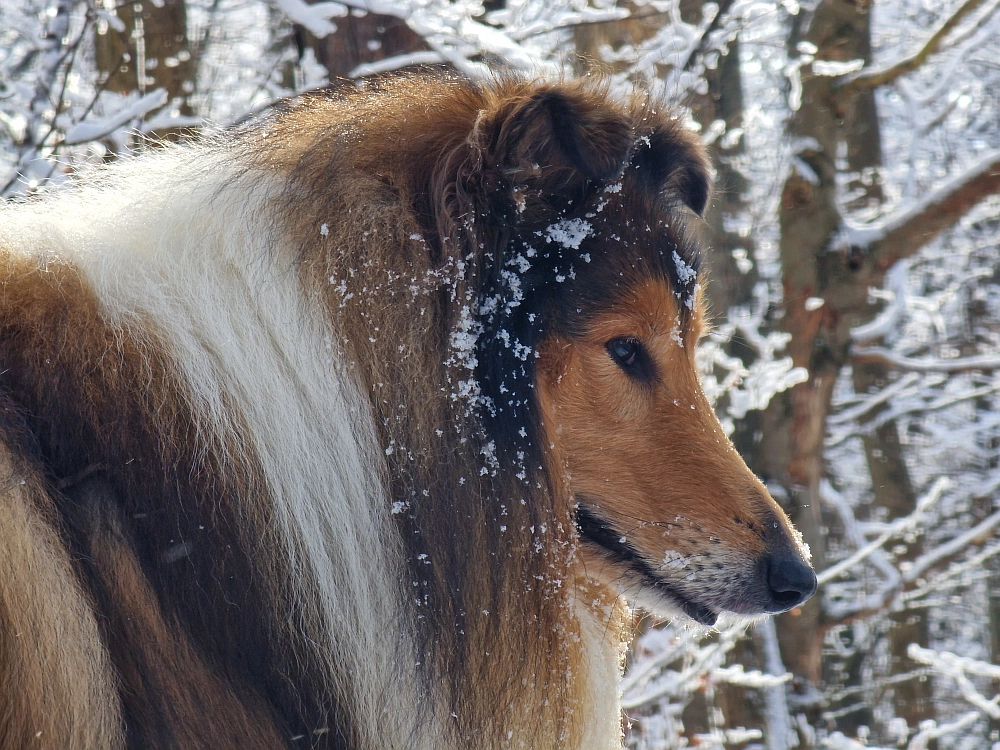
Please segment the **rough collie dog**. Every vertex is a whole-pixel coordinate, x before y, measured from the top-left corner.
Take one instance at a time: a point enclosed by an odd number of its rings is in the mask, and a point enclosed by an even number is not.
[[[0,746],[7,748],[265,748],[610,750],[622,745],[618,689],[626,621],[623,595],[652,610],[712,625],[722,611],[753,615],[785,611],[811,596],[816,580],[789,521],[730,445],[699,386],[693,352],[702,326],[697,225],[708,196],[708,164],[696,138],[654,102],[615,99],[597,85],[512,81],[490,84],[418,76],[289,102],[233,133],[122,162],[75,186],[0,210]]]

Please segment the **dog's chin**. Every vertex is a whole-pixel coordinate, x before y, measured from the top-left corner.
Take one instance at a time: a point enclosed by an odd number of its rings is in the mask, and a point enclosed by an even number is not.
[[[736,625],[746,628],[768,618],[770,614],[762,611],[740,612],[729,609],[725,606],[705,603],[685,594],[647,570],[637,570],[635,566],[617,561],[602,548],[583,540],[584,559],[590,558],[586,571],[593,580],[614,591],[630,604],[655,617],[670,620],[680,618],[693,621],[702,626],[719,630]]]
[[[657,617],[672,619],[682,616],[706,627],[712,628],[716,626],[723,612],[710,606],[692,600],[672,592],[663,584],[651,585],[647,583],[642,583],[637,586],[625,588],[621,591],[622,595],[634,605]]]
[[[636,548],[623,539],[611,525],[581,504],[577,509],[576,521],[583,547],[600,560],[600,578],[607,584],[617,589],[619,593],[636,605],[658,616],[671,617],[682,615],[706,627],[715,627],[721,609],[697,600],[679,589],[670,582],[659,577],[649,563]]]

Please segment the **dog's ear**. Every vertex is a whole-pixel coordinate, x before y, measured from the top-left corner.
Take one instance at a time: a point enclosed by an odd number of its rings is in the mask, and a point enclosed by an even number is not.
[[[609,106],[606,94],[589,92],[581,86],[568,84],[534,86],[525,93],[501,102],[494,111],[485,113],[477,124],[474,136],[483,152],[483,166],[497,170],[514,189],[523,188],[541,195],[571,200],[582,194],[588,184],[612,179],[625,167],[633,144],[632,124],[623,110]]]
[[[646,183],[651,190],[672,200],[679,200],[697,214],[703,217],[711,192],[711,172],[708,157],[697,135],[675,121],[659,127],[640,140],[632,161],[638,179]]]
[[[435,168],[413,189],[419,213],[434,215],[442,256],[455,254],[444,245],[450,242],[452,248],[464,247],[464,256],[483,247],[506,247],[506,237],[517,227],[543,227],[609,181],[617,178],[628,165],[635,143],[632,117],[626,107],[618,105],[602,89],[578,83],[539,84],[525,83],[499,87],[498,96],[484,96],[472,105],[438,112],[422,142],[435,154]],[[447,145],[440,147],[432,138],[438,131]]]

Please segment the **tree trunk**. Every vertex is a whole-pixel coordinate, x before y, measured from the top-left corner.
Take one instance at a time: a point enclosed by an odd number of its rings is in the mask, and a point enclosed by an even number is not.
[[[905,719],[912,730],[922,721],[933,717],[931,680],[917,678],[892,684],[888,687],[877,687],[881,681],[916,668],[907,655],[909,643],[928,646],[928,627],[923,609],[903,610],[889,614],[885,635],[888,660],[866,659],[860,670],[871,667],[876,690],[872,698],[872,706],[891,705],[894,716]],[[900,443],[897,422],[888,420],[862,439],[870,475],[873,499],[871,507],[885,510],[880,520],[889,521],[909,515],[916,507],[916,497]],[[854,391],[860,394],[884,387],[889,383],[889,370],[883,363],[856,363],[853,367]],[[860,722],[873,728],[872,742],[891,741],[895,735],[887,734],[885,725],[877,725],[873,716],[869,715]],[[924,549],[918,537],[896,559],[901,562],[915,559]],[[844,732],[853,732],[857,725],[838,724]],[[854,682],[859,685],[863,678],[861,674],[854,674]],[[876,418],[884,409],[877,409],[869,417]]]
[[[351,78],[358,65],[373,63],[395,56],[429,49],[420,37],[408,27],[404,21],[396,17],[369,13],[358,15],[353,13],[347,17],[334,19],[338,30],[321,40],[307,32],[303,32],[306,45],[314,49],[318,61],[328,70],[330,82]]]
[[[844,126],[848,167],[856,176],[848,184],[848,192],[854,196],[847,204],[850,209],[868,211],[877,208],[883,197],[879,171],[882,165],[881,139],[874,89],[868,88],[849,93],[850,103],[846,113]],[[895,420],[887,420],[862,439],[871,482],[872,499],[871,508],[884,510],[882,520],[892,520],[906,516],[914,511],[917,499],[905,460]],[[887,661],[871,655],[858,661],[859,671],[854,674],[852,682],[861,686],[866,671],[871,668],[875,685],[892,676],[903,674],[915,667],[907,656],[908,645],[913,642],[926,647],[928,630],[924,610],[916,609],[890,613],[887,623],[886,642]],[[871,701],[872,706],[891,705],[893,715],[905,719],[912,729],[932,716],[932,687],[930,679],[914,679],[877,688]],[[852,370],[854,392],[861,394],[883,388],[890,383],[890,369],[882,363],[854,363]],[[893,741],[884,724],[876,720],[876,712],[868,710],[862,721],[837,723],[843,732],[854,735],[858,724],[862,723],[874,729],[870,741]],[[868,66],[871,62],[871,42],[870,13],[865,13],[859,18],[856,53]],[[902,561],[915,559],[923,549],[918,538],[897,560]],[[863,312],[866,318],[874,317],[876,310],[870,305]],[[882,407],[869,415],[869,419],[877,417],[886,407]],[[876,645],[876,653],[883,651]]]
[[[193,90],[194,66],[187,31],[187,17],[185,0],[142,0],[118,6],[117,14],[125,29],[119,31],[109,24],[98,23],[95,44],[95,53],[100,85],[107,90],[122,94],[137,92],[144,94],[160,88],[165,90],[169,98],[168,109],[177,110],[178,115],[190,115],[192,111],[188,99]],[[178,137],[180,131],[169,129],[154,133],[158,137],[172,139]]]
[[[875,162],[878,155],[877,124],[873,103],[849,91],[837,92],[830,77],[811,75],[808,63],[802,67],[802,100],[790,123],[791,136],[801,144],[781,195],[779,214],[783,301],[776,323],[792,336],[787,350],[796,366],[808,368],[809,380],[774,398],[761,419],[762,437],[757,455],[758,469],[780,490],[776,493],[812,550],[814,566],[825,567],[825,528],[818,486],[824,475],[823,443],[834,383],[847,360],[851,328],[871,318],[866,291],[881,282],[883,269],[876,269],[868,259],[837,250],[833,243],[842,221],[838,206],[836,158],[839,144],[845,144],[856,165]],[[808,18],[797,17],[791,28],[789,47],[792,56],[815,49],[816,60],[846,61],[870,56],[868,5],[837,0],[823,0]],[[793,684],[810,718],[815,721],[819,707],[808,702],[823,678],[821,650],[825,629],[819,596],[805,605],[779,617],[779,639],[785,665],[796,676]]]

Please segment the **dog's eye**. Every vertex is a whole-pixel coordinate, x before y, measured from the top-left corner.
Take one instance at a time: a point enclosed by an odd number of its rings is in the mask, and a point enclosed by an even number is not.
[[[655,376],[655,368],[652,360],[644,347],[635,337],[618,337],[607,342],[606,349],[609,355],[624,372],[633,379],[640,381],[652,381]]]
[[[606,346],[612,358],[622,367],[626,369],[635,367],[638,363],[641,346],[637,340],[628,338],[616,338],[609,342]]]
[[[606,345],[606,349],[611,357],[625,373],[634,379],[642,381],[651,381],[655,376],[655,368],[652,360],[643,346],[637,339],[630,337],[621,337],[610,340]]]

